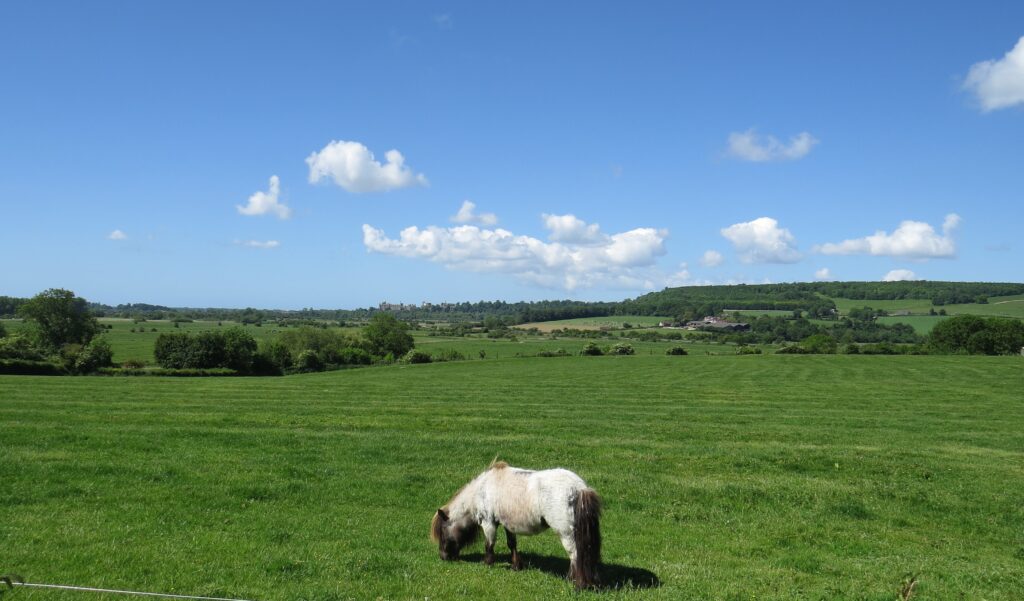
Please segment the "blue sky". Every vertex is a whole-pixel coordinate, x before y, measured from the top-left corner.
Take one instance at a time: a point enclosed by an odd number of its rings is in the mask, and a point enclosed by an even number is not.
[[[1022,281],[1024,80],[1024,3],[732,3],[725,5],[554,3],[179,3],[133,2],[55,3],[41,1],[0,4],[0,258],[0,294],[23,296],[59,286],[101,303],[146,302],[178,306],[357,307],[389,302],[627,298],[671,284],[900,279]]]

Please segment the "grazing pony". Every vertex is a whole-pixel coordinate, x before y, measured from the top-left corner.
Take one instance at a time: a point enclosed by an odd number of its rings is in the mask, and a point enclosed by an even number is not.
[[[570,577],[578,589],[596,587],[601,541],[599,528],[600,498],[577,474],[563,468],[535,471],[511,467],[504,462],[496,462],[466,485],[443,507],[437,510],[431,525],[431,538],[437,542],[441,560],[455,560],[464,546],[474,541],[482,529],[485,540],[485,565],[494,564],[494,546],[499,523],[504,527],[513,570],[522,567],[515,536],[536,534],[550,527],[557,532],[570,560]]]

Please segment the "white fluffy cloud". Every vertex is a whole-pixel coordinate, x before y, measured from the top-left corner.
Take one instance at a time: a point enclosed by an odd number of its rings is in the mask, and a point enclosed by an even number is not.
[[[831,272],[829,268],[825,267],[815,271],[815,279],[824,281],[831,280],[833,277]]]
[[[450,218],[452,222],[463,224],[472,223],[479,223],[483,225],[495,225],[498,221],[497,216],[493,213],[475,213],[476,204],[466,199],[463,203],[456,215]]]
[[[998,60],[988,60],[976,63],[970,67],[963,85],[964,89],[974,93],[983,111],[987,112],[1024,103],[1024,36],[1022,36],[1011,50]]]
[[[571,214],[562,215],[542,214],[545,228],[549,230],[549,240],[556,242],[583,244],[599,244],[607,241],[607,236],[601,233],[599,224],[589,224]]]
[[[795,238],[788,229],[779,227],[778,221],[769,217],[762,217],[752,221],[734,224],[720,230],[721,234],[732,243],[742,262],[747,263],[793,263],[799,261],[803,255],[795,248]]]
[[[719,252],[715,250],[707,250],[702,256],[700,260],[701,265],[703,266],[712,268],[721,265],[724,261],[724,256]]]
[[[518,235],[500,228],[490,229],[467,224],[446,228],[431,226],[423,228],[412,226],[401,231],[397,239],[390,238],[381,230],[367,224],[363,225],[363,242],[369,252],[425,259],[442,264],[449,268],[469,271],[508,273],[533,283],[570,290],[596,286],[651,289],[664,280],[652,267],[657,257],[665,254],[664,242],[668,235],[668,231],[649,228],[639,228],[625,232],[606,235],[582,222],[582,227],[572,230],[592,233],[592,239],[554,239],[565,234],[562,220],[545,217],[553,241],[547,242],[530,236]]]
[[[882,281],[889,282],[914,280],[918,279],[916,275],[913,271],[905,269],[895,269],[890,271],[883,277]]]
[[[257,191],[249,197],[247,205],[236,205],[236,209],[240,214],[252,216],[264,215],[269,213],[274,214],[280,219],[288,219],[291,215],[291,209],[278,201],[280,190],[280,182],[278,176],[274,175],[269,178],[269,188],[267,192]]]
[[[264,241],[252,240],[240,241],[236,240],[235,244],[251,248],[268,249],[273,249],[279,247],[280,243],[276,240],[270,240]]]
[[[107,237],[108,239],[118,241],[127,239],[127,235],[123,231],[119,229],[114,229]]]
[[[962,220],[957,214],[948,214],[943,222],[941,235],[928,223],[908,220],[901,222],[898,228],[890,234],[881,230],[872,235],[861,238],[845,240],[838,243],[827,243],[815,248],[820,253],[834,255],[867,254],[877,256],[885,256],[914,259],[949,258],[955,256],[956,246],[952,235]]]
[[[313,152],[306,160],[309,170],[309,183],[316,183],[325,177],[330,177],[336,184],[352,193],[379,192],[415,186],[425,186],[429,183],[423,174],[414,174],[410,168],[405,165],[403,155],[397,150],[392,149],[385,153],[386,164],[380,163],[366,146],[356,141],[330,141],[320,152]]]
[[[759,135],[753,128],[744,132],[734,132],[729,135],[728,144],[728,153],[735,158],[748,161],[759,162],[790,160],[796,160],[805,157],[819,141],[806,131],[791,137],[788,144],[784,144],[773,136],[767,135]]]
[[[688,268],[688,264],[684,262],[679,265],[678,270],[674,273],[665,278],[665,285],[669,287],[679,287],[683,286],[694,285],[694,281]]]

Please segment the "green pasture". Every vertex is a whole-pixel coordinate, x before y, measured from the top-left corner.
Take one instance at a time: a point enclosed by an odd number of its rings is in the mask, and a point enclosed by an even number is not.
[[[727,309],[722,312],[731,315],[736,312],[744,316],[763,316],[786,317],[790,317],[793,315],[793,311],[789,310],[771,310],[751,309],[747,310],[741,309]]]
[[[514,327],[525,329],[536,327],[543,332],[549,332],[554,329],[563,329],[568,328],[597,330],[602,328],[621,329],[627,323],[635,327],[644,327],[657,326],[659,322],[671,318],[663,316],[606,316],[604,317],[588,317],[522,324]]]
[[[643,356],[509,359],[361,369],[278,378],[0,377],[0,567],[33,581],[273,601],[367,599],[650,599],[777,600],[806,599],[894,601],[905,581],[917,577],[913,600],[1018,600],[1024,587],[1024,405],[1020,394],[1024,361],[1020,357],[718,356]],[[554,534],[519,538],[529,569],[511,572],[502,540],[497,566],[484,567],[479,545],[460,561],[442,564],[427,534],[431,514],[495,456],[526,467],[564,466],[578,471],[604,497],[604,593],[575,593],[562,576],[568,564]],[[105,595],[21,589],[8,594],[13,601],[115,599]]]
[[[953,304],[942,306],[933,306],[929,299],[873,300],[833,298],[839,312],[844,315],[848,313],[850,309],[868,306],[877,309],[881,309],[888,312],[905,311],[915,314],[927,315],[931,309],[939,310],[944,308],[949,315],[968,314],[986,316],[996,316],[1024,318],[1024,295],[996,297],[990,298],[988,303],[984,304],[973,303],[969,304]]]
[[[893,325],[899,323],[907,324],[912,326],[918,334],[926,335],[930,333],[934,326],[942,320],[948,319],[948,316],[911,315],[909,316],[898,316],[878,317],[877,321],[882,324],[887,325]]]
[[[1017,296],[995,297],[991,298],[987,304],[952,305],[946,306],[947,312],[952,315],[961,314],[969,314],[987,316],[991,316],[1012,317],[1024,319],[1024,295],[1015,295]]]
[[[534,357],[542,351],[556,351],[560,348],[571,354],[578,354],[583,347],[592,342],[603,348],[622,343],[632,345],[637,355],[663,355],[670,347],[683,346],[689,353],[710,354],[735,354],[735,345],[683,341],[651,342],[636,341],[617,337],[592,339],[568,338],[524,337],[514,341],[507,339],[490,339],[482,337],[415,337],[416,348],[436,355],[445,350],[456,350],[470,359],[480,359],[480,351],[484,351],[485,359],[497,359],[517,357]]]

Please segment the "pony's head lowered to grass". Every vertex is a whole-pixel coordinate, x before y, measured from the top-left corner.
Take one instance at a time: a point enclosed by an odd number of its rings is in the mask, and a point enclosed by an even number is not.
[[[463,547],[473,542],[478,537],[479,527],[475,521],[469,520],[453,521],[444,508],[439,508],[432,519],[431,528],[431,539],[438,544],[440,559],[445,560],[453,560],[457,559]]]

